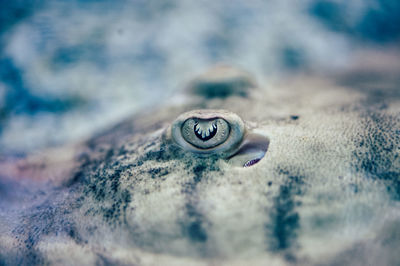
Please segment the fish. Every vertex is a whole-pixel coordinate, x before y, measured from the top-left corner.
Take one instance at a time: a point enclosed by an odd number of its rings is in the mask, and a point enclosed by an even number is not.
[[[160,105],[144,110],[85,140],[21,157],[1,157],[0,165],[0,265],[282,265],[398,265],[400,258],[400,97],[398,75],[390,75],[360,62],[357,67],[327,76],[307,73],[288,75],[281,79],[263,83],[258,82],[250,73],[232,66],[218,65],[189,82],[177,95]],[[388,68],[395,74],[400,68]]]

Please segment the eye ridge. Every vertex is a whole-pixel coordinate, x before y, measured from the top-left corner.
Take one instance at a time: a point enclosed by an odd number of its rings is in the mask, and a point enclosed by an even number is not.
[[[198,138],[204,142],[209,140],[213,138],[216,135],[217,131],[217,125],[215,122],[206,130],[208,131],[202,130],[202,129],[199,125],[198,121],[194,126],[194,132],[197,138]]]

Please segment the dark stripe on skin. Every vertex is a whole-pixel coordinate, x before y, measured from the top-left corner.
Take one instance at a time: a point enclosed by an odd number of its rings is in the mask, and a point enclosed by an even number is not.
[[[188,214],[190,220],[192,220],[186,228],[187,233],[191,241],[196,242],[206,242],[208,237],[203,225],[204,216],[196,210],[196,206],[192,203],[190,202],[185,205],[187,216]]]
[[[186,201],[185,208],[186,216],[181,223],[183,235],[191,241],[196,249],[197,254],[202,257],[211,257],[215,255],[215,251],[210,248],[208,244],[209,237],[206,228],[209,227],[210,223],[203,214],[198,210],[198,206],[200,199],[197,190],[198,184],[206,178],[205,173],[209,173],[211,171],[216,171],[214,160],[202,160],[199,164],[195,165],[192,169],[194,175],[192,180],[186,183],[182,191],[186,196]]]
[[[355,140],[356,148],[352,155],[356,158],[354,166],[357,172],[361,171],[366,173],[366,177],[374,179],[383,182],[389,194],[396,200],[400,200],[400,169],[396,165],[396,160],[399,161],[400,133],[400,118],[381,113],[370,111],[361,119],[364,129],[359,131],[365,133],[362,135],[358,135]]]
[[[212,257],[216,256],[218,251],[215,248],[211,247],[209,234],[208,234],[207,230],[212,225],[205,215],[199,210],[198,206],[201,199],[197,191],[198,185],[206,180],[210,176],[215,175],[215,172],[220,172],[220,170],[216,164],[214,159],[213,158],[200,160],[194,165],[191,168],[190,174],[193,174],[193,178],[185,184],[182,191],[185,195],[186,203],[184,207],[186,214],[181,223],[182,233],[192,244],[195,249],[196,254],[201,257]]]
[[[189,182],[186,185],[183,192],[187,195],[187,201],[185,205],[186,211],[188,217],[189,223],[185,223],[183,229],[184,231],[192,242],[206,242],[208,237],[203,225],[204,218],[202,214],[198,212],[196,206],[199,200],[198,196],[196,192],[197,184],[200,183],[203,177],[203,172],[207,169],[206,165],[199,164],[193,168],[194,178]]]
[[[288,175],[287,179],[279,188],[279,193],[273,200],[273,207],[268,212],[271,222],[266,225],[266,232],[267,246],[269,251],[283,254],[288,261],[295,261],[296,259],[292,252],[297,245],[297,233],[300,228],[300,218],[299,214],[296,210],[296,207],[302,203],[295,200],[295,196],[301,195],[304,193],[302,188],[304,184],[303,177],[292,175]]]

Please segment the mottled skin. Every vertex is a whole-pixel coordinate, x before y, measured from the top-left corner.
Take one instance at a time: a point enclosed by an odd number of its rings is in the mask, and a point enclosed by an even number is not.
[[[189,89],[184,100],[152,110],[147,110],[101,134],[71,148],[52,151],[52,156],[44,154],[15,162],[5,158],[2,163],[0,190],[0,264],[13,265],[55,264],[178,265],[359,265],[400,265],[400,94],[397,79],[388,83],[393,87],[359,88],[356,80],[335,79],[343,85],[318,78],[299,76],[256,88],[224,90],[222,94]],[[216,156],[201,157],[177,147],[165,132],[177,116],[193,109],[225,109],[236,113],[245,121],[247,129],[267,136],[270,140],[268,152],[260,162],[248,168],[235,166]]]

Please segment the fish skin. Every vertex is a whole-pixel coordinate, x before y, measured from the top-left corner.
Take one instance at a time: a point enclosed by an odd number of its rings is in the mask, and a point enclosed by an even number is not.
[[[2,159],[0,173],[0,264],[11,265],[63,264],[174,265],[362,265],[369,263],[378,265],[395,265],[400,259],[397,249],[400,245],[400,91],[394,80],[386,79],[378,91],[372,88],[360,89],[356,80],[348,78],[350,72],[329,78],[309,75],[292,76],[277,82],[253,87],[245,93],[232,93],[221,98],[205,95],[199,97],[199,90],[187,89],[185,104],[160,106],[152,110],[146,110],[83,142],[17,160]],[[182,149],[166,136],[167,127],[181,114],[194,109],[225,109],[237,114],[245,121],[247,129],[266,136],[271,140],[265,157],[256,164],[245,168],[230,165],[225,159],[213,156],[201,157]],[[214,80],[218,69],[212,71]]]

